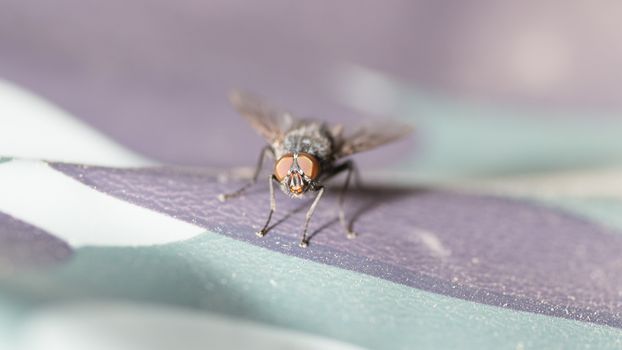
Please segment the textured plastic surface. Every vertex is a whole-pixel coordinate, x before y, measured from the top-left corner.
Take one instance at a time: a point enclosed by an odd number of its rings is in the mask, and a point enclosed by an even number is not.
[[[269,207],[266,185],[260,183],[249,195],[223,203],[217,200],[217,195],[242,186],[241,182],[221,184],[212,176],[169,168],[138,170],[128,170],[55,164],[56,168],[93,187],[120,198],[233,237],[283,253],[365,273],[410,286],[476,302],[621,327],[620,298],[622,278],[617,269],[622,265],[622,235],[615,231],[531,202],[431,190],[400,188],[371,188],[353,191],[348,199],[350,217],[355,219],[354,229],[360,233],[356,240],[348,240],[337,220],[335,197],[328,196],[318,207],[311,227],[312,237],[309,249],[297,248],[305,210],[310,201],[296,201],[283,196],[278,196],[276,226],[264,239],[253,235],[265,219]]]

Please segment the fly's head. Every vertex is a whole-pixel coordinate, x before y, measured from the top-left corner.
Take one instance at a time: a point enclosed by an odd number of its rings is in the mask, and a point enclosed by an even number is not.
[[[282,156],[275,164],[274,175],[281,185],[282,190],[291,197],[302,197],[306,191],[315,187],[317,179],[320,173],[320,164],[317,158],[311,154],[300,152],[295,153],[289,153]]]

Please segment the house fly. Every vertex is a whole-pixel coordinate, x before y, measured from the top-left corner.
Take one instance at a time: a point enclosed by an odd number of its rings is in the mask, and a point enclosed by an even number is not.
[[[279,185],[282,191],[292,198],[304,198],[306,194],[313,193],[315,196],[306,214],[299,247],[306,247],[308,243],[307,233],[310,220],[325,190],[324,183],[331,178],[345,171],[346,177],[338,199],[340,222],[350,239],[355,238],[356,234],[346,222],[344,212],[344,198],[354,172],[358,179],[358,175],[353,161],[345,158],[353,154],[372,149],[387,143],[395,141],[411,133],[412,128],[406,125],[384,121],[362,126],[349,133],[345,133],[342,124],[330,125],[322,121],[296,118],[293,114],[273,107],[258,97],[239,91],[235,91],[230,94],[230,101],[235,108],[267,142],[261,153],[251,181],[233,193],[219,195],[219,199],[223,201],[239,196],[256,183],[266,157],[270,157],[275,160],[273,170],[268,179],[270,192],[270,208],[266,222],[256,234],[262,238],[267,232],[276,206],[274,187],[275,182]]]

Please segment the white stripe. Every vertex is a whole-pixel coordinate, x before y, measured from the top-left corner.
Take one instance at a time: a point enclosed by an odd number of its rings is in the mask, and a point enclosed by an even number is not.
[[[18,333],[18,350],[67,350],[100,349],[104,350],[147,349],[151,350],[170,349],[207,349],[238,350],[254,349],[258,350],[277,349],[301,350],[305,349],[354,350],[360,348],[349,344],[300,332],[269,326],[247,321],[231,319],[217,315],[165,307],[112,302],[97,302],[56,306],[40,313],[36,313],[24,323]]]
[[[622,168],[610,168],[609,169],[587,170],[582,170],[533,175],[515,176],[510,176],[499,178],[490,178],[478,180],[467,180],[458,182],[456,187],[485,193],[542,198],[574,197],[583,198],[601,198],[622,199]]]
[[[153,162],[121,146],[104,135],[48,102],[0,78],[0,156],[8,156],[22,158],[42,159],[77,163],[116,166],[137,166],[153,164]]]
[[[56,236],[65,240],[75,247],[87,245],[106,246],[114,245],[129,246],[162,244],[190,238],[206,231],[199,227],[113,197],[93,189],[53,169],[41,161],[14,160],[0,165],[0,210],[21,220],[43,229]]]
[[[381,171],[369,171],[365,173],[364,182],[370,184],[391,182],[398,185],[421,186],[428,186],[477,193],[539,198],[561,198],[565,197],[578,198],[622,199],[622,168],[618,167],[609,168],[561,171],[527,175],[511,175],[496,177],[469,178],[454,180],[441,179],[436,181],[418,179],[416,173],[413,177],[413,170]]]

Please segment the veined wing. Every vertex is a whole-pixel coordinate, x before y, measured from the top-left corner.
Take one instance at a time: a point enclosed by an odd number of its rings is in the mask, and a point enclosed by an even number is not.
[[[336,158],[342,158],[357,153],[373,149],[382,145],[396,141],[412,133],[414,129],[412,126],[391,121],[378,121],[373,123],[369,123],[361,126],[352,133],[343,137],[338,141],[337,146]]]
[[[290,128],[294,121],[294,119],[291,114],[273,107],[257,96],[237,90],[234,90],[229,96],[230,101],[235,108],[251,125],[267,142],[271,144],[275,142],[282,141],[285,133]]]

